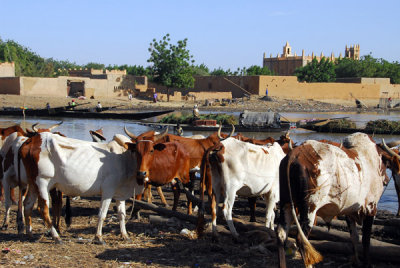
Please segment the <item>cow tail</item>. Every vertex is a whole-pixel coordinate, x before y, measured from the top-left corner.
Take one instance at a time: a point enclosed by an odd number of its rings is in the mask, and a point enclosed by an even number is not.
[[[20,161],[21,163],[21,153],[19,148],[18,152],[17,161],[18,175],[17,173],[18,178],[18,182],[19,194],[18,201],[17,220],[17,229],[19,234],[23,232],[23,226],[24,228],[23,219],[22,204],[23,200],[22,196],[26,194],[27,192],[27,190],[25,194],[22,193],[20,167],[21,169]]]
[[[204,154],[201,162],[200,171],[201,175],[200,188],[200,199],[201,201],[199,206],[198,217],[197,225],[196,230],[198,237],[199,237],[203,236],[205,228],[205,223],[204,212],[205,208],[204,201],[205,183],[208,164],[209,150],[207,150]]]
[[[204,216],[205,210],[204,197],[204,193],[207,186],[207,191],[209,194],[212,193],[212,189],[211,174],[209,157],[211,152],[213,151],[215,146],[212,147],[208,149],[207,149],[203,156],[200,168],[201,177],[200,188],[200,199],[201,201],[199,210],[198,215],[197,229],[196,229],[198,237],[200,237],[204,234],[205,226],[205,220]]]
[[[291,187],[290,180],[290,168],[293,161],[293,157],[290,155],[288,160],[287,167],[287,179],[288,189],[291,206],[291,212],[293,217],[295,221],[296,227],[297,227],[300,239],[299,240],[300,246],[304,249],[304,253],[303,260],[306,266],[315,264],[316,263],[321,262],[323,259],[322,255],[313,247],[305,235],[303,231],[297,218],[297,217],[293,200]]]

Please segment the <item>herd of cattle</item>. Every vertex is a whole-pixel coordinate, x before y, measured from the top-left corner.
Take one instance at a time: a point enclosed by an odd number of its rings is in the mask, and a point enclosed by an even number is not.
[[[346,137],[341,144],[325,140],[309,140],[296,146],[287,133],[278,140],[271,138],[263,140],[250,139],[240,134],[234,135],[234,127],[229,135],[218,132],[206,137],[199,136],[183,137],[162,132],[148,131],[137,136],[124,127],[126,135],[116,134],[110,142],[104,143],[91,132],[94,142],[68,138],[58,132],[51,132],[58,124],[46,129],[38,129],[36,123],[31,130],[24,130],[18,126],[0,129],[0,175],[4,194],[5,214],[2,229],[7,229],[11,202],[15,200],[13,188],[19,187],[17,220],[18,232],[23,233],[24,220],[27,235],[32,236],[31,217],[33,206],[38,201],[38,209],[53,239],[58,243],[62,242],[58,232],[63,196],[101,196],[101,200],[95,242],[103,243],[102,228],[111,200],[116,201],[121,234],[125,240],[129,240],[125,225],[125,201],[134,195],[137,199],[152,185],[157,186],[161,197],[165,201],[160,187],[171,182],[174,195],[173,209],[177,208],[180,191],[179,180],[192,194],[194,189],[195,172],[200,172],[201,181],[200,186],[201,201],[197,231],[200,237],[204,228],[204,192],[208,195],[211,207],[213,236],[217,236],[216,222],[218,205],[223,202],[222,211],[232,235],[236,240],[239,236],[232,222],[232,210],[236,196],[248,197],[251,204],[251,220],[255,219],[254,212],[256,199],[262,195],[266,203],[265,225],[274,230],[275,206],[279,201],[280,215],[276,232],[280,267],[286,267],[284,247],[290,225],[295,222],[298,230],[297,243],[305,264],[309,266],[322,260],[321,255],[315,250],[307,239],[318,215],[328,223],[337,215],[344,215],[350,230],[356,260],[358,259],[356,247],[358,240],[356,223],[363,224],[364,263],[369,265],[369,243],[373,219],[377,211],[377,204],[389,180],[386,172],[389,168],[395,181],[396,193],[400,195],[400,160],[399,151],[393,147],[398,143],[377,143],[365,133],[355,133]],[[188,197],[188,213],[192,215],[192,203]],[[53,220],[49,212],[50,202],[49,193],[51,197]]]

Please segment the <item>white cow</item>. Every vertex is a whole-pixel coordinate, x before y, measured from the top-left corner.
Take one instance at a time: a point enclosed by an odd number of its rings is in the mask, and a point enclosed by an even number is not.
[[[274,208],[279,198],[279,166],[281,159],[286,156],[278,142],[268,146],[260,146],[240,141],[234,138],[227,138],[218,145],[212,148],[208,151],[203,159],[202,168],[202,200],[204,196],[203,192],[205,184],[207,184],[208,192],[212,197],[212,220],[213,232],[214,238],[217,234],[216,225],[216,206],[219,202],[220,198],[224,201],[223,212],[228,224],[230,230],[235,239],[238,239],[238,234],[233,224],[232,217],[232,210],[236,195],[246,197],[250,197],[263,195],[266,202],[266,226],[274,230]],[[203,211],[200,211],[199,218],[203,217]],[[210,175],[212,179],[212,191],[210,183]],[[206,175],[208,175],[208,182],[206,182]]]
[[[114,136],[113,141],[106,144],[78,140],[49,133],[40,133],[22,146],[20,152],[27,174],[29,184],[28,193],[24,203],[25,209],[26,231],[31,237],[32,231],[30,222],[32,209],[36,198],[46,224],[50,231],[53,238],[57,243],[61,242],[59,235],[52,225],[48,212],[49,200],[48,192],[53,188],[57,188],[68,196],[101,196],[101,202],[95,242],[103,244],[102,233],[102,228],[112,197],[116,200],[122,238],[130,240],[125,228],[125,200],[131,197],[134,192],[139,193],[143,192],[143,186],[139,186],[136,181],[136,161],[135,154],[124,148],[125,143],[130,141],[127,137],[120,135]]]
[[[310,140],[295,148],[282,160],[280,168],[280,206],[281,212],[277,231],[279,251],[280,267],[286,267],[284,245],[290,226],[294,219],[299,230],[298,243],[305,265],[309,266],[322,260],[322,256],[314,249],[306,238],[312,229],[316,215],[329,222],[336,216],[343,215],[347,217],[347,222],[349,226],[354,249],[355,259],[357,261],[356,245],[358,238],[356,223],[363,224],[363,244],[365,265],[369,265],[369,243],[373,219],[376,214],[378,202],[389,180],[386,174],[386,168],[390,168],[394,177],[399,179],[400,156],[387,148],[386,143],[376,144],[368,135],[361,133],[355,133],[345,138],[343,145],[332,142],[322,142]],[[297,219],[295,207],[300,214],[300,223]]]

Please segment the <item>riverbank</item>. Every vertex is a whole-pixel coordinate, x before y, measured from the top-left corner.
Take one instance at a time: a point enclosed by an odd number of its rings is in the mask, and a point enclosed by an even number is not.
[[[200,101],[196,102],[199,106],[200,110],[210,111],[240,112],[244,110],[257,111],[265,111],[269,109],[278,112],[350,112],[357,111],[354,101],[329,100],[325,101],[309,100],[294,100],[274,98],[268,101],[260,97],[253,97],[249,100],[238,100],[234,101],[230,104],[226,103],[215,103],[211,106],[205,106],[205,101]],[[116,106],[121,109],[144,110],[161,110],[165,109],[186,110],[191,110],[196,103],[192,101],[159,102],[155,103],[149,100],[134,98],[131,101],[124,97],[104,98],[79,100],[75,99],[78,104],[88,103],[79,107],[82,108],[94,108],[100,100],[103,107]],[[16,108],[23,107],[37,109],[41,109],[46,107],[46,103],[49,103],[51,107],[55,107],[66,106],[73,98],[67,97],[24,96],[14,95],[0,95],[0,107],[12,107]],[[367,103],[368,108],[363,108],[362,111],[376,111],[376,107],[377,101],[371,101]]]

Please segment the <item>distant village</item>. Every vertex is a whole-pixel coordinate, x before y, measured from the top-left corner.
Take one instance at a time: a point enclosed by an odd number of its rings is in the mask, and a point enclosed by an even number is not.
[[[312,83],[298,82],[297,77],[293,75],[295,69],[306,65],[315,58],[320,61],[325,55],[316,56],[313,52],[310,56],[302,50],[302,55],[292,54],[292,48],[287,41],[281,55],[267,57],[263,55],[263,67],[267,67],[278,75],[270,76],[265,75],[253,76],[196,76],[194,88],[176,88],[168,89],[163,86],[149,82],[146,76],[135,76],[127,74],[125,70],[68,69],[69,75],[52,78],[15,76],[15,66],[13,62],[0,63],[0,94],[11,94],[27,96],[68,96],[75,97],[84,96],[88,98],[105,97],[118,97],[131,95],[136,96],[151,97],[156,93],[159,101],[179,101],[187,99],[203,100],[210,99],[225,99],[240,98],[251,95],[284,98],[297,100],[312,99],[322,100],[337,99],[350,100],[356,98],[368,100],[376,100],[384,98],[400,99],[400,85],[390,84],[390,78],[356,78],[338,79],[333,83]],[[344,57],[358,60],[360,56],[360,45],[345,47]],[[333,61],[336,57],[332,54],[327,58]],[[339,58],[343,57],[340,53]]]

